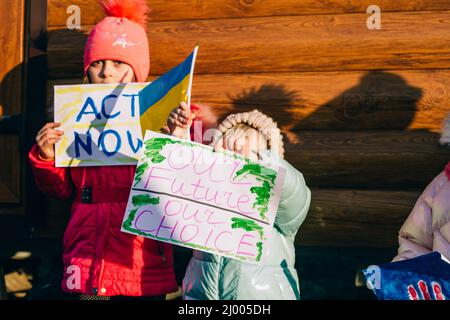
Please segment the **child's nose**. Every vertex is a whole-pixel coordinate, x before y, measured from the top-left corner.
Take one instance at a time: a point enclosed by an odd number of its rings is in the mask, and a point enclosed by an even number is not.
[[[235,145],[236,152],[242,151],[244,149],[245,143],[246,141],[244,139],[240,138],[236,140]]]
[[[109,61],[107,61],[103,64],[102,73],[103,77],[105,78],[109,78],[113,77],[113,67]]]

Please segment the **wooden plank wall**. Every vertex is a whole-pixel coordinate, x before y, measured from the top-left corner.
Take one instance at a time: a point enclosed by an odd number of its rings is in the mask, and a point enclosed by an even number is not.
[[[287,138],[287,159],[303,173],[312,191],[313,200],[309,214],[297,237],[297,244],[331,246],[370,246],[377,247],[396,246],[398,230],[425,186],[439,173],[450,158],[450,152],[438,145],[439,132],[445,116],[450,110],[450,0],[397,1],[339,0],[240,0],[151,0],[152,12],[148,30],[151,52],[151,79],[181,62],[196,43],[200,44],[193,90],[193,100],[211,105],[220,116],[257,107],[277,120]],[[95,0],[48,0],[48,93],[50,110],[52,86],[56,84],[79,83],[82,75],[83,47],[91,27],[104,16]],[[66,29],[66,8],[74,3],[81,8],[81,31]],[[379,5],[382,11],[381,30],[369,30],[366,25],[367,7],[374,4]]]
[[[2,62],[0,66],[0,118],[4,117],[20,115],[23,111],[23,106],[26,96],[25,87],[22,83],[26,82],[24,75],[24,60],[25,56],[23,46],[25,25],[25,3],[23,0],[17,1],[6,0],[0,2],[0,19],[6,24],[11,24],[10,28],[2,28],[0,31],[0,41]],[[18,206],[22,197],[21,178],[21,142],[18,132],[0,132],[0,215],[23,215],[23,211]]]

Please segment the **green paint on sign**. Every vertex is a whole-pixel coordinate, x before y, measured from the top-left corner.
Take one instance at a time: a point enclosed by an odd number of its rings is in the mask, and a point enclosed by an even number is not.
[[[263,227],[259,225],[253,220],[235,217],[231,218],[232,222],[234,223],[230,226],[234,229],[239,228],[241,228],[247,231],[257,231],[262,239],[263,239]],[[258,256],[256,257],[256,261],[260,261],[261,255],[262,257],[262,251],[263,243],[264,242],[260,241],[256,244],[258,248]]]
[[[137,167],[135,177],[135,186],[140,182],[143,174],[147,168],[148,167],[148,163],[144,162],[145,163],[142,163]]]
[[[148,194],[142,194],[140,195],[136,195],[132,196],[132,204],[135,206],[140,206],[148,204],[153,204],[151,205],[159,204],[160,200],[160,198],[159,197],[153,198]]]
[[[237,172],[235,178],[248,174],[255,176],[257,180],[263,182],[262,186],[258,187],[253,187],[249,190],[256,195],[256,201],[252,207],[259,206],[259,211],[262,217],[265,218],[265,214],[268,210],[269,196],[277,175],[276,171],[258,164],[252,163],[247,159],[237,154],[222,152],[227,155],[246,162],[242,169]],[[191,147],[200,147],[214,153],[211,147],[200,145],[194,145],[192,142],[173,140],[169,138],[153,137],[144,142],[145,146],[144,157],[140,160],[141,164],[137,167],[135,179],[136,184],[140,182],[143,174],[149,167],[148,161],[155,163],[160,163],[166,159],[161,153],[162,149],[169,144],[179,144]],[[147,195],[136,195],[132,197],[132,201],[133,205],[138,207],[131,210],[129,216],[123,223],[122,227],[129,232],[158,240],[168,240],[172,243],[190,247],[196,249],[211,251],[212,248],[192,243],[187,243],[173,239],[161,238],[131,227],[139,207],[148,204],[159,204],[159,198],[153,198]],[[233,220],[232,228],[242,228],[247,231],[257,231],[260,235],[261,239],[264,239],[263,232],[263,228],[253,220],[234,217]],[[260,261],[262,254],[263,242],[261,241],[256,244],[258,249],[258,255],[255,261]],[[251,259],[234,254],[229,254],[240,260],[246,261]]]
[[[160,154],[161,150],[163,149],[165,145],[170,144],[175,142],[175,141],[169,138],[159,138],[155,137],[157,138],[152,138],[146,141],[145,142],[145,146],[146,145],[144,153],[148,160],[149,160],[153,163],[160,163],[165,160],[165,157]]]
[[[251,163],[244,165],[243,168],[236,173],[236,177],[238,177],[244,174],[250,174],[264,181],[269,181],[273,184],[274,184],[276,177],[276,171],[258,164],[252,163]]]
[[[261,235],[259,236],[263,237],[263,227],[259,225],[253,220],[235,217],[234,217],[230,220],[234,223],[230,226],[234,229],[241,228],[247,231],[256,231]]]
[[[262,257],[263,242],[261,241],[256,244],[258,248],[258,256],[256,257],[256,261],[260,261],[261,255]]]
[[[258,210],[260,213],[261,218],[265,218],[268,211],[268,207],[270,198],[270,193],[271,187],[267,181],[263,181],[263,185],[260,187],[253,187],[249,190],[253,193],[256,194],[256,201],[253,205],[253,207],[259,206]]]
[[[245,174],[249,174],[255,176],[258,181],[263,181],[262,186],[258,187],[251,187],[250,191],[256,195],[255,204],[254,202],[253,207],[257,207],[260,214],[261,218],[266,219],[266,214],[268,211],[268,207],[270,199],[271,194],[270,192],[273,187],[277,174],[275,170],[268,168],[258,164],[253,163],[249,163],[244,165],[242,169],[236,172],[235,178]]]
[[[136,209],[131,210],[129,215],[128,217],[123,223],[122,227],[127,230],[129,231],[131,230],[135,230],[132,227],[132,223],[135,217],[136,213],[138,209],[139,208],[134,208]]]

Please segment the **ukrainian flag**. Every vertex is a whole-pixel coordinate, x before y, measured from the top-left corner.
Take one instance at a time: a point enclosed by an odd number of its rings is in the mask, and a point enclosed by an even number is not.
[[[195,61],[198,49],[197,45],[186,60],[142,89],[139,93],[140,117],[141,127],[143,138],[146,130],[150,130],[158,132],[166,123],[168,117],[171,111],[179,105],[183,101],[190,105],[190,100],[193,74]]]

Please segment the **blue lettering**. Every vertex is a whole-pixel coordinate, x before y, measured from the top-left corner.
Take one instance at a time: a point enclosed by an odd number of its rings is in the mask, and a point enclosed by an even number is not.
[[[102,101],[102,106],[101,111],[102,109],[102,114],[103,114],[105,118],[110,119],[117,117],[120,113],[120,111],[114,114],[110,114],[106,113],[106,102],[107,100],[112,98],[116,99],[119,97],[116,95],[108,95],[104,97]],[[113,106],[114,108],[114,103]]]
[[[95,106],[95,104],[92,98],[90,97],[88,97],[85,102],[81,110],[76,119],[76,122],[79,122],[81,118],[84,114],[95,114],[96,118],[99,120],[101,119],[101,115],[98,112]],[[91,112],[87,112],[86,110],[88,106],[91,106],[92,111]]]
[[[127,135],[129,144],[134,153],[137,153],[143,145],[143,144],[142,140],[138,138],[137,141],[137,145],[136,147],[134,146],[132,137],[131,133],[127,130]]]
[[[99,138],[99,149],[103,151],[106,156],[110,157],[116,154],[120,148],[121,146],[121,139],[119,134],[114,130],[104,130],[106,131],[102,132]],[[114,150],[115,151],[109,151],[106,149],[105,142],[106,136],[109,134],[113,134],[116,138],[116,146]]]
[[[137,97],[140,95],[136,94],[123,94],[124,97],[131,97],[131,116],[134,117],[135,115],[135,97]]]
[[[83,142],[79,136],[80,135],[76,132],[74,132],[74,137],[75,153],[75,157],[78,158],[80,157],[80,145],[88,155],[92,155],[92,138],[89,130],[86,135],[86,143]]]

